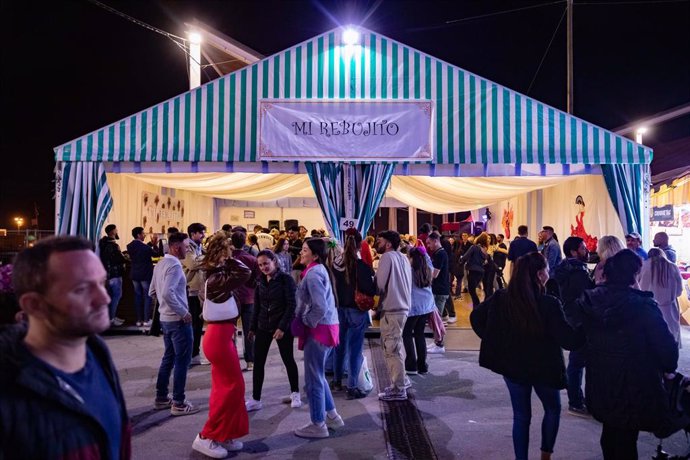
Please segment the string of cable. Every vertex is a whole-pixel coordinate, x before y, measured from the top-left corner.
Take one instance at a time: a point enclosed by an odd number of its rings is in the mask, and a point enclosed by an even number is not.
[[[563,12],[559,21],[554,31],[546,49],[544,53],[533,77],[527,90],[526,95],[529,95],[532,87],[536,80],[538,74],[552,45],[553,42],[567,12],[567,6]]]
[[[203,65],[198,61],[189,53],[187,44],[188,40],[182,37],[173,34],[153,26],[117,10],[97,0],[87,0],[91,3],[104,9],[109,12],[117,15],[135,24],[162,35],[170,40],[179,48],[183,51],[187,58],[191,59],[199,66],[208,80],[212,79],[206,70],[207,65]],[[189,77],[189,68],[185,66],[188,79]]]

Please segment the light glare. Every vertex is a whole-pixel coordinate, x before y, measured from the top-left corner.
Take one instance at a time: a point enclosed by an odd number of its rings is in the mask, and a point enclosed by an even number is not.
[[[190,32],[189,34],[188,32],[188,37],[191,43],[195,44],[199,44],[202,42],[202,38],[200,34],[195,32]]]
[[[343,33],[342,39],[344,44],[349,45],[355,45],[359,43],[360,35],[358,31],[353,28],[346,28]]]

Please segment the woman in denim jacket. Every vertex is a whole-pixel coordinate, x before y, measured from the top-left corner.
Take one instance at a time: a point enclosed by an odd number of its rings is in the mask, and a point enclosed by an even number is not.
[[[306,266],[297,293],[297,305],[293,327],[293,333],[298,339],[298,348],[304,350],[305,384],[309,403],[311,422],[295,431],[295,435],[306,438],[324,438],[329,436],[328,427],[333,429],[344,426],[344,422],[336,410],[334,402],[325,374],[325,360],[328,350],[338,345],[339,333],[339,322],[329,272],[324,263],[327,259],[328,249],[325,241],[320,238],[311,238],[304,243],[300,255],[300,263]]]

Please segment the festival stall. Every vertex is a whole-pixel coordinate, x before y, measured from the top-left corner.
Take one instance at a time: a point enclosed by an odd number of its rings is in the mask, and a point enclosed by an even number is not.
[[[183,227],[198,220],[216,229],[223,223],[262,223],[271,215],[277,220],[296,218],[318,222],[317,208],[326,228],[337,237],[348,224],[366,232],[382,200],[436,212],[449,212],[488,207],[507,223],[512,235],[520,223],[554,226],[561,235],[581,231],[591,235],[648,231],[645,217],[650,149],[376,33],[357,27],[358,39],[345,43],[339,27],[56,148],[56,232],[83,234],[95,241],[107,221],[126,229],[138,225],[158,231],[167,225]]]

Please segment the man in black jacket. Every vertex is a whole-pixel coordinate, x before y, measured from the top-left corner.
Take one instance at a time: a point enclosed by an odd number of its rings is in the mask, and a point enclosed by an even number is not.
[[[510,244],[508,255],[508,260],[514,265],[518,258],[530,252],[536,252],[538,249],[536,243],[528,238],[528,228],[525,224],[518,227],[518,235]]]
[[[600,441],[604,459],[637,459],[637,439],[640,431],[656,431],[668,424],[670,414],[668,393],[664,389],[663,377],[665,373],[673,373],[677,367],[678,347],[651,293],[633,289],[643,262],[632,250],[624,249],[606,260],[604,268],[605,283],[585,292],[583,296],[576,304],[580,314],[587,339],[586,376],[586,404],[594,418],[604,424]]]
[[[131,458],[131,429],[117,373],[105,343],[96,335],[109,328],[108,303],[110,299],[105,288],[106,273],[90,242],[79,237],[57,237],[43,240],[19,254],[13,269],[13,282],[20,307],[29,319],[28,323],[7,327],[0,332],[0,459],[79,458],[126,459]]]
[[[122,296],[122,286],[123,280],[125,259],[116,240],[119,239],[118,230],[115,224],[110,224],[105,227],[105,235],[99,242],[99,249],[101,261],[107,272],[107,287],[110,298],[109,311],[112,326],[120,326],[124,323],[123,319],[117,317],[116,313],[118,305]]]
[[[558,265],[555,270],[555,279],[567,319],[574,328],[580,326],[580,321],[573,316],[573,304],[586,290],[594,287],[594,283],[590,277],[587,266],[588,252],[583,239],[578,237],[569,237],[564,241],[563,250],[567,258]],[[568,384],[567,389],[569,404],[568,412],[572,415],[589,417],[584,401],[584,395],[581,388],[582,384],[583,371],[585,367],[585,350],[583,348],[570,351],[567,369]]]

